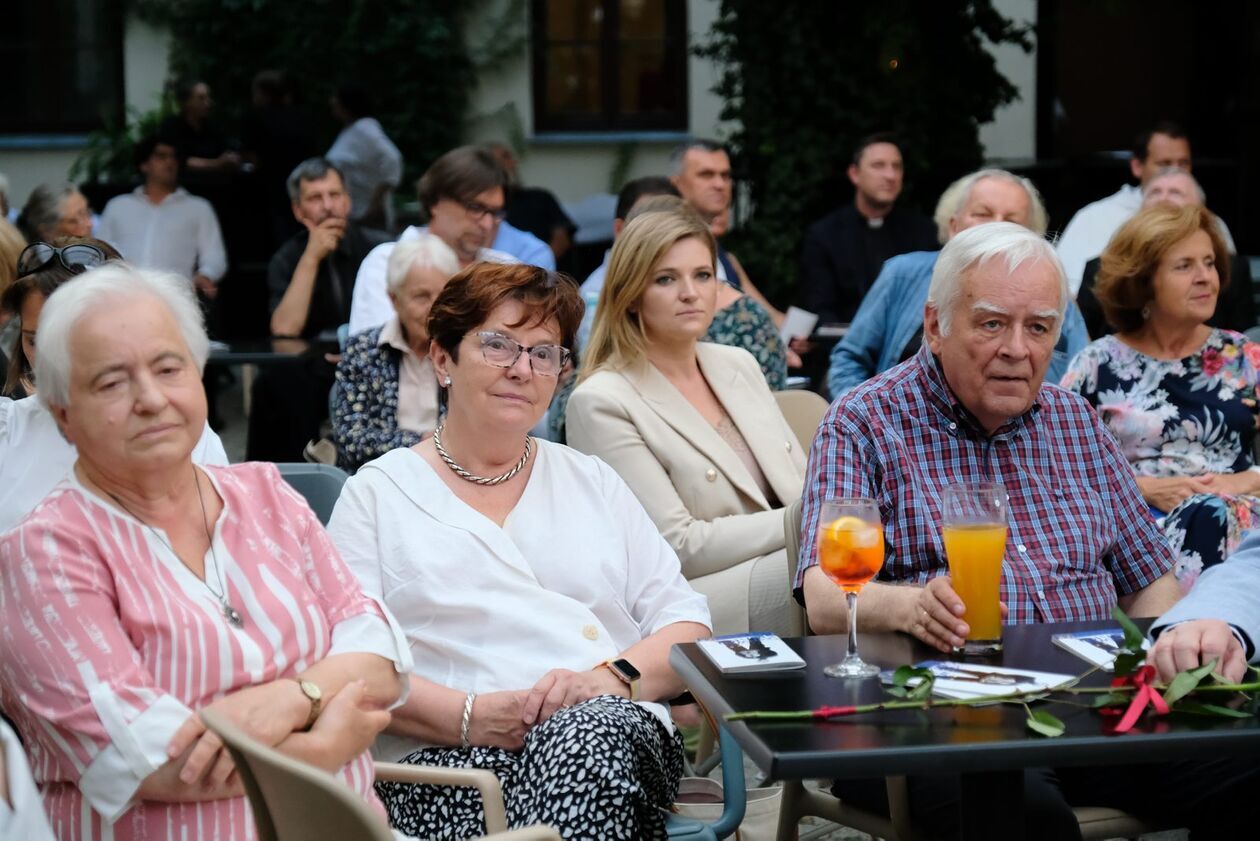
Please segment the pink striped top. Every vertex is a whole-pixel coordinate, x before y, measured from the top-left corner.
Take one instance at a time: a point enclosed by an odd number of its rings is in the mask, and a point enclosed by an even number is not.
[[[218,601],[149,528],[90,493],[70,474],[20,525],[0,537],[0,703],[19,727],[56,836],[61,839],[254,839],[255,832],[245,797],[194,804],[132,800],[142,780],[166,761],[165,747],[175,730],[194,711],[233,691],[295,674],[331,654],[368,651],[393,660],[403,675],[411,670],[410,657],[379,605],[364,595],[313,513],[270,464],[246,464],[223,468],[204,468],[225,502],[206,558],[207,578],[219,589],[213,571],[216,556],[230,603],[244,615],[244,627],[236,630],[225,621]],[[340,777],[374,805],[371,758],[366,752],[343,769]]]

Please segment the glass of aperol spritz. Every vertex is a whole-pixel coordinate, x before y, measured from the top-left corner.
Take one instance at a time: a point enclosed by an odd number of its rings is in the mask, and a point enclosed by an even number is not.
[[[819,565],[824,573],[846,593],[849,624],[847,656],[842,662],[825,668],[823,673],[832,677],[868,677],[878,674],[879,667],[862,662],[858,654],[856,599],[861,588],[877,574],[884,562],[884,540],[878,506],[874,500],[867,498],[844,498],[824,501],[820,513],[817,545]]]

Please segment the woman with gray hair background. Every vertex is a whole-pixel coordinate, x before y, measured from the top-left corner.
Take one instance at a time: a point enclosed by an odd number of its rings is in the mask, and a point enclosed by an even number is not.
[[[165,839],[195,836],[210,826],[225,841],[255,837],[252,822],[232,760],[198,717],[201,709],[215,709],[264,743],[337,774],[373,806],[373,764],[367,750],[403,690],[412,663],[380,605],[362,593],[314,514],[269,463],[217,468],[195,467],[190,455],[207,418],[201,374],[209,348],[199,308],[186,279],[113,263],[93,269],[51,295],[41,317],[36,368],[40,397],[77,453],[74,469],[20,525],[0,538],[0,625],[7,632],[0,654],[0,702],[23,736],[54,832],[61,838]]]
[[[18,226],[28,241],[51,241],[58,237],[86,237],[91,235],[93,226],[91,212],[87,200],[75,185],[67,182],[59,185],[41,184],[32,191],[18,218]]]
[[[427,234],[397,243],[390,255],[386,272],[387,293],[396,314],[382,326],[353,335],[338,364],[332,402],[333,431],[340,466],[351,471],[395,448],[413,446],[436,427],[439,413],[437,381],[429,357],[428,314],[433,303],[450,278],[460,270],[456,253],[435,235]]]

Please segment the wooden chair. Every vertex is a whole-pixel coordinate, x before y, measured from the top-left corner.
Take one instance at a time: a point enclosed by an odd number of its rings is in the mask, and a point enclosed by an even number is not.
[[[384,819],[374,811],[359,796],[327,772],[287,756],[248,737],[224,717],[210,710],[200,714],[207,727],[218,735],[232,756],[251,803],[259,841],[341,841],[348,838],[364,841],[397,841]],[[496,776],[488,771],[426,767],[378,763],[376,779],[440,785],[475,786],[481,791],[489,834],[483,837],[497,841],[561,841],[561,836],[549,827],[537,826],[507,832],[502,795]]]
[[[785,781],[780,817],[780,837],[784,837],[785,827],[795,827],[803,816],[815,816],[859,830],[887,841],[914,841],[917,837],[910,817],[906,780],[904,776],[886,778],[889,813],[887,817],[846,805],[828,792],[814,791],[803,786],[802,781]],[[1107,807],[1075,807],[1074,812],[1080,825],[1084,841],[1101,841],[1113,838],[1136,838],[1143,834],[1171,827],[1154,827],[1125,812]],[[788,587],[793,587],[800,549],[801,503],[799,499],[785,509],[785,533],[787,540]],[[797,617],[802,635],[809,633],[807,617],[803,609],[798,609]]]

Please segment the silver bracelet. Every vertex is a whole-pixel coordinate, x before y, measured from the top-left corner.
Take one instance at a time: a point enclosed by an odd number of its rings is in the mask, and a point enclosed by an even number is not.
[[[475,693],[469,692],[466,696],[463,709],[460,731],[460,748],[465,749],[470,747],[469,735],[471,718],[473,704],[476,697]]]

